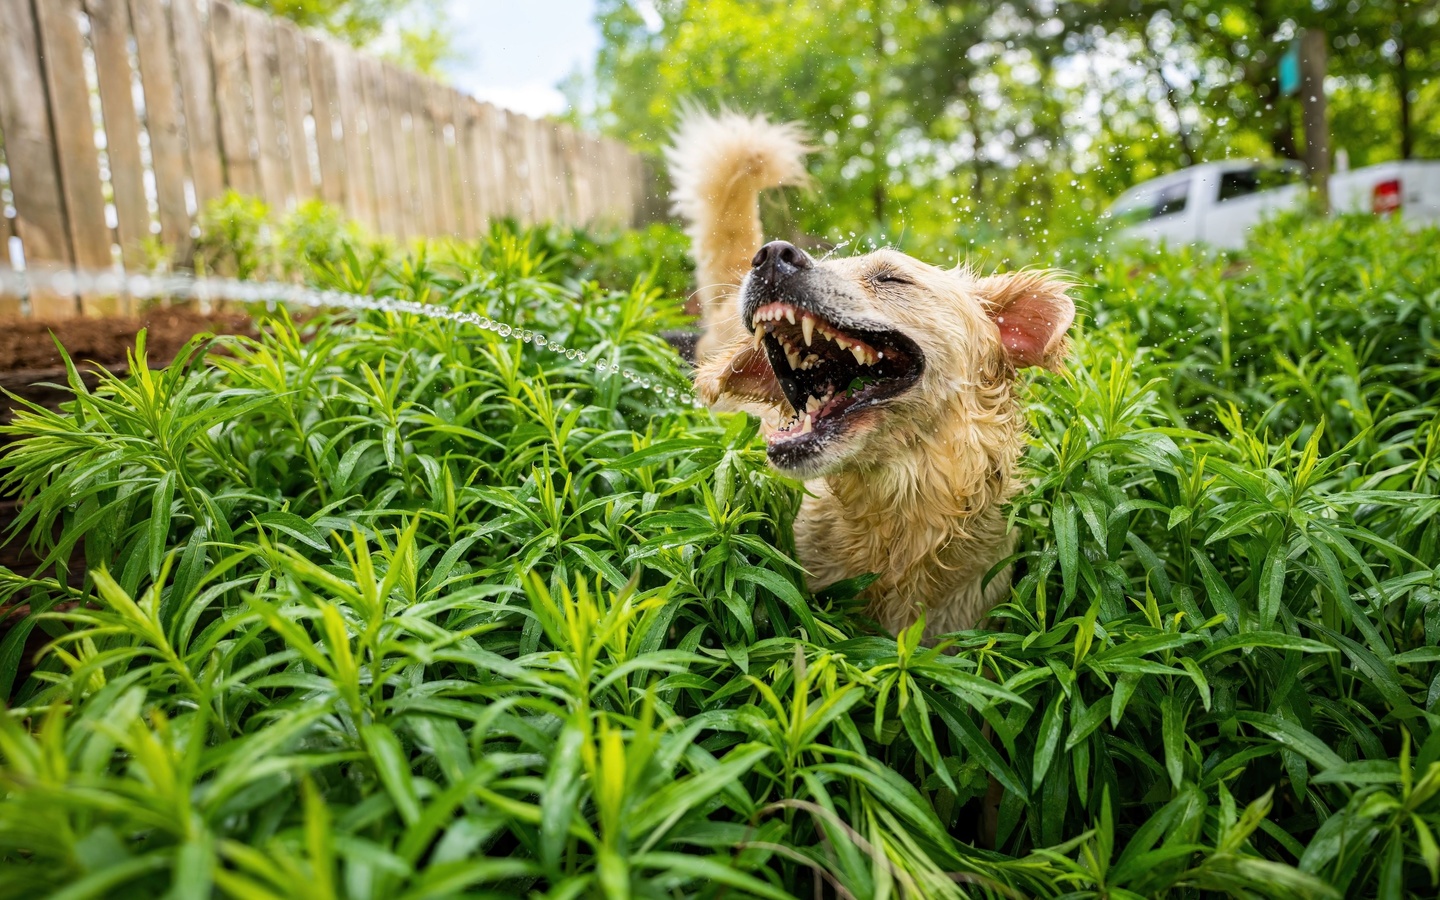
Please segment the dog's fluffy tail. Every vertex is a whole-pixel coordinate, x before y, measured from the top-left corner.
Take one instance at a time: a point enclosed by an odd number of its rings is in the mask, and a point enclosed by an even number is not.
[[[808,149],[801,128],[793,123],[772,123],[760,115],[749,117],[726,110],[716,115],[693,109],[686,111],[666,156],[673,185],[672,210],[684,219],[697,267],[698,292],[704,333],[697,348],[697,362],[702,362],[744,332],[730,302],[762,240],[758,196],[763,189],[806,183],[804,157]]]

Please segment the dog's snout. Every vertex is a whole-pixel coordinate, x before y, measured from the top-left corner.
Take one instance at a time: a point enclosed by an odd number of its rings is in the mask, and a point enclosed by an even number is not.
[[[803,251],[788,242],[777,240],[763,245],[752,260],[752,266],[756,274],[770,281],[813,266],[813,260]]]

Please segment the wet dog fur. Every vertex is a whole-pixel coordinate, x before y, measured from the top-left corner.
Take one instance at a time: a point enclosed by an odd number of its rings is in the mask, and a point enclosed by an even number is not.
[[[1056,370],[1064,358],[1075,309],[1063,278],[1037,270],[983,277],[965,266],[944,270],[888,248],[859,256],[815,259],[783,241],[762,245],[757,194],[768,187],[804,182],[804,140],[799,128],[733,113],[689,114],[668,153],[676,210],[687,222],[702,293],[703,334],[697,349],[696,391],[712,408],[746,408],[762,415],[771,465],[806,483],[807,494],[795,524],[797,551],[813,589],[869,572],[880,576],[867,592],[868,614],[894,633],[925,616],[927,637],[975,627],[1009,592],[1010,569],[985,576],[1013,551],[1004,506],[1017,490],[1016,467],[1025,444],[1026,419],[1016,393],[1017,371],[1034,365]]]

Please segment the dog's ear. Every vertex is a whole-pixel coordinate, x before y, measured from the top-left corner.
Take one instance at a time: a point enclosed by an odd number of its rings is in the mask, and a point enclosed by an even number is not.
[[[784,396],[764,350],[755,348],[752,337],[746,335],[699,367],[694,375],[697,394],[707,406],[713,407],[723,398],[728,397],[740,400],[759,401],[780,405],[784,401]]]
[[[978,290],[989,316],[999,328],[1003,348],[1010,364],[1017,369],[1033,366],[1042,366],[1053,371],[1060,369],[1068,349],[1065,335],[1073,322],[1076,307],[1067,292],[1071,285],[1053,273],[1042,271],[1023,271],[978,279]]]

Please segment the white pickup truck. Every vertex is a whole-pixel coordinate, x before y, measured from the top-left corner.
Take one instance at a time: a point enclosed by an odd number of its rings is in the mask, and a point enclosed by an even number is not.
[[[1223,249],[1243,248],[1248,230],[1266,217],[1300,204],[1306,195],[1303,167],[1296,163],[1268,163],[1251,160],[1233,160],[1194,166],[1140,184],[1123,193],[1107,212],[1118,239],[1178,244],[1203,242]],[[1369,212],[1375,214],[1397,214],[1414,227],[1440,222],[1440,161],[1407,161],[1383,163],[1332,175],[1329,187],[1334,212]]]

